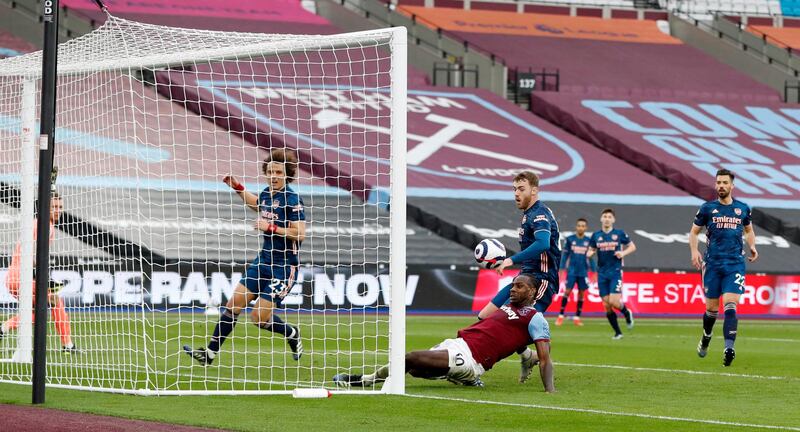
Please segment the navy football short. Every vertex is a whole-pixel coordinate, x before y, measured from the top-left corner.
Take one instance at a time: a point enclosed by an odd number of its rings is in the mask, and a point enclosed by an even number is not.
[[[276,264],[263,261],[261,257],[257,257],[248,267],[245,276],[241,279],[240,283],[246,287],[249,291],[264,299],[279,305],[292,288],[297,274],[297,267],[289,264]]]
[[[589,288],[587,277],[583,276],[568,275],[565,287],[567,291],[571,290],[575,285],[577,283],[579,291],[583,291]]]
[[[598,274],[598,286],[600,297],[605,297],[612,294],[621,294],[622,282],[622,271],[608,274]]]
[[[743,294],[745,287],[745,263],[736,263],[738,264],[708,265],[704,265],[702,272],[703,285],[706,298],[720,298],[724,293]]]

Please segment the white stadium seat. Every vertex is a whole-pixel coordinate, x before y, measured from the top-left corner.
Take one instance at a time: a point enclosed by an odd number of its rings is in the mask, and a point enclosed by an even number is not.
[[[779,0],[660,0],[658,4],[667,9],[690,14],[707,14],[717,12],[754,15],[781,15],[781,6]]]

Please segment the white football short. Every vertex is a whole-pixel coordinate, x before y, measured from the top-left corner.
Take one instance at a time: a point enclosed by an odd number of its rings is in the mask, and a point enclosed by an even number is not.
[[[447,339],[430,349],[433,350],[447,350],[449,355],[449,370],[446,377],[442,377],[456,383],[465,384],[471,384],[479,378],[485,373],[483,366],[475,361],[467,344],[462,338],[456,338],[452,339]]]

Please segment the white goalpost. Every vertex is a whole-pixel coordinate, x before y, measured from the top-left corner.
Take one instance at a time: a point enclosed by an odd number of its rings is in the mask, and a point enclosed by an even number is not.
[[[55,189],[61,209],[50,239],[50,283],[46,373],[48,386],[138,394],[257,394],[290,393],[297,388],[324,388],[343,393],[404,394],[406,182],[406,30],[399,28],[333,35],[284,35],[203,31],[139,23],[109,16],[105,24],[89,34],[59,45],[54,165],[59,169]],[[34,246],[41,52],[0,60],[0,261],[0,322],[0,383],[31,383],[34,276]],[[229,299],[254,259],[262,254],[266,235],[253,228],[259,218],[277,218],[279,200],[260,199],[255,213],[221,179],[231,174],[256,196],[269,185],[261,164],[277,148],[298,158],[297,178],[288,185],[304,203],[284,210],[303,213],[307,232],[298,250],[272,250],[270,256],[297,254],[299,261],[291,275],[274,283],[286,288],[274,313],[299,330],[305,353],[296,361],[283,335],[261,327],[250,308],[244,310],[211,365],[199,365],[181,346],[206,347]],[[330,380],[340,372],[368,373],[388,363],[391,369],[387,382],[372,387],[340,390]]]

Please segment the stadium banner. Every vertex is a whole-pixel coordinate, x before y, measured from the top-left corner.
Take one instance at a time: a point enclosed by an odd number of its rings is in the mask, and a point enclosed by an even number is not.
[[[420,6],[399,6],[398,10],[410,16],[416,16],[421,23],[451,31],[475,33],[547,37],[573,39],[585,39],[606,41],[666,44],[679,45],[681,41],[660,30],[656,22],[651,20],[615,19],[607,19],[592,17],[581,17],[482,10],[476,11],[447,8],[432,8]]]
[[[225,265],[206,262],[182,263],[158,269],[142,269],[130,263],[93,263],[77,260],[51,271],[51,280],[63,283],[59,294],[70,308],[111,305],[126,308],[132,305],[144,305],[152,309],[203,308],[209,305],[225,305],[246,270],[246,264]],[[329,268],[302,266],[291,289],[283,301],[283,307],[308,310],[364,308],[370,310],[389,305],[390,291],[388,270],[363,267],[357,270],[353,267]],[[477,273],[466,266],[442,268],[427,266],[409,266],[407,271],[406,300],[410,309],[439,312],[467,312],[471,307],[475,290]],[[6,287],[6,268],[0,271],[0,304],[16,303]]]
[[[151,1],[129,0],[103,0],[110,11],[116,15],[136,14],[153,15],[173,15],[185,17],[208,17],[247,20],[323,24],[327,24],[326,20],[303,9],[299,1],[295,0],[274,0],[257,2],[244,0],[227,0],[223,2],[215,0],[167,0]],[[74,9],[85,11],[96,12],[98,8],[93,0],[61,0],[61,5]]]
[[[635,313],[658,315],[701,315],[705,311],[704,292],[699,273],[671,272],[624,272],[622,291],[623,302]],[[741,315],[752,315],[794,317],[800,317],[800,275],[783,275],[747,274],[745,281],[745,291],[740,300],[737,312]],[[506,271],[501,278],[495,271],[481,270],[478,277],[476,292],[472,310],[479,311],[496,293],[500,289],[511,281],[518,271]],[[591,283],[586,295],[583,312],[604,312],[596,283]],[[565,291],[565,281],[561,281],[558,294],[548,310],[550,312],[558,311],[558,307]],[[568,312],[574,311],[578,289],[572,289]]]
[[[52,278],[65,284],[59,293],[72,308],[112,305],[123,308],[140,305],[157,310],[196,308],[201,311],[207,307],[225,304],[246,268],[244,264],[220,265],[205,263],[183,263],[163,269],[131,270],[131,264],[94,264],[78,263],[52,271]],[[454,266],[444,267],[413,265],[407,269],[406,303],[410,313],[477,313],[504,286],[519,272],[509,269],[501,278],[494,271],[468,266]],[[328,309],[373,311],[386,306],[391,288],[386,270],[341,268],[301,267],[297,280],[282,303],[285,308],[309,311]],[[667,272],[625,272],[622,293],[627,306],[638,314],[672,316],[698,315],[704,312],[704,296],[698,273]],[[739,314],[772,317],[800,317],[800,275],[747,274],[746,288],[739,307]],[[586,313],[599,313],[604,310],[595,284],[591,284],[584,307]],[[0,270],[0,304],[14,303],[5,286],[5,270]],[[548,312],[556,312],[565,288],[562,281],[558,296],[554,298]],[[568,312],[573,312],[577,290],[573,290]]]

